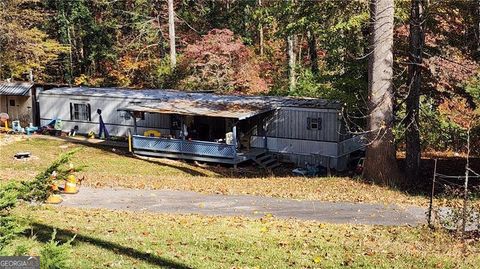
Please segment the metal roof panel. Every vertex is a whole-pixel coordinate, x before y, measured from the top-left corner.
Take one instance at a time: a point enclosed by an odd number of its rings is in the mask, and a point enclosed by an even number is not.
[[[33,83],[25,82],[0,82],[0,95],[17,96],[29,96],[30,94],[30,90],[33,86]]]
[[[64,88],[56,88],[41,92],[41,95],[62,95],[85,96],[131,99],[145,99],[145,101],[153,101],[170,102],[173,100],[184,100],[184,101],[201,103],[205,106],[209,104],[235,103],[241,106],[247,106],[253,103],[264,107],[268,106],[273,107],[301,107],[331,109],[340,109],[341,105],[340,101],[312,98],[281,97],[277,96],[251,96],[229,95],[223,95],[201,92],[189,92],[166,89],[145,89],[139,90],[119,88],[100,88],[78,87],[66,87]],[[228,109],[239,109],[231,107]]]

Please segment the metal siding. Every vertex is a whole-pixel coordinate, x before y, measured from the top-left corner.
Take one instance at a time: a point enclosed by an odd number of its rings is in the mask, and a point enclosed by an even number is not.
[[[289,108],[280,108],[275,113],[273,117],[269,122],[267,130],[267,135],[271,137],[277,137],[308,140],[333,141],[339,141],[338,122],[338,110]],[[307,130],[307,117],[314,118],[322,118],[322,130]]]
[[[284,153],[289,153],[305,155],[323,155],[335,157],[338,153],[338,143],[334,142],[321,141],[307,140],[301,140],[282,138],[278,138],[268,137],[267,140],[267,149],[273,152]],[[259,136],[251,136],[251,147],[264,148],[264,138]]]
[[[278,155],[286,161],[292,162],[299,166],[304,166],[305,163],[327,165],[328,156],[337,156],[339,148],[338,142],[340,139],[339,127],[341,126],[338,115],[339,111],[334,109],[323,109],[287,107],[283,107],[276,110],[273,116],[267,123],[267,146],[268,150]],[[348,160],[348,156],[336,158],[330,157],[330,166],[340,171],[345,169]],[[322,130],[311,130],[307,129],[307,117],[314,118],[322,118]],[[264,148],[264,138],[259,136],[253,136],[251,142],[251,147]]]
[[[121,115],[125,112],[117,111],[119,107],[135,100],[122,98],[92,97],[60,96],[39,95],[39,101],[41,106],[40,111],[40,116],[42,120],[42,125],[45,125],[53,119],[58,118],[64,120],[64,130],[68,131],[76,125],[79,126],[79,133],[87,133],[91,131],[98,132],[99,128],[99,117],[97,113],[97,109],[101,109],[103,119],[111,135],[120,136],[125,135],[128,129],[133,129],[133,118],[127,120]],[[145,120],[137,120],[139,133],[143,133],[146,129],[158,129],[163,133],[169,134],[170,122],[170,116],[168,115],[146,113]],[[88,103],[91,107],[91,122],[84,122],[74,121],[70,122],[70,103]]]

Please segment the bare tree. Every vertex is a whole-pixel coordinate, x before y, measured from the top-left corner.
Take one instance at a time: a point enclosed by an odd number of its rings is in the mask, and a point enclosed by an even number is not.
[[[259,26],[259,43],[260,55],[263,56],[264,52],[264,36],[263,25],[261,21],[260,20]],[[262,8],[262,0],[258,0],[258,7]],[[262,19],[264,18],[259,19],[261,20]]]
[[[294,35],[290,33],[286,38],[287,48],[288,69],[289,85],[289,92],[291,93],[295,90],[296,84],[295,64],[296,60],[294,49],[295,40],[295,36]],[[293,5],[295,2],[294,0],[284,0],[288,3],[289,3]],[[291,17],[290,15],[289,18]]]
[[[419,104],[421,85],[422,56],[424,44],[424,26],[425,0],[411,0],[410,29],[409,41],[410,45],[409,54],[408,77],[407,83],[408,89],[408,94],[406,98],[406,117],[404,122],[406,126],[406,175],[410,183],[414,183],[418,179],[420,170],[421,152],[419,124]]]
[[[175,30],[175,21],[174,23],[175,18],[174,5],[173,0],[168,0],[168,14],[169,18],[168,22],[169,26],[169,35],[170,55],[171,67],[175,69],[176,63],[176,59]]]
[[[369,81],[368,85],[369,97],[368,104],[369,108],[368,125],[370,142],[367,147],[364,174],[366,178],[372,180],[377,183],[391,186],[396,184],[400,174],[398,170],[394,141],[394,137],[392,132],[393,112],[393,85],[392,81],[393,75],[393,55],[392,51],[393,43],[394,13],[394,0],[371,0],[370,5],[371,34],[370,38],[371,50],[369,62]]]
[[[313,30],[309,30],[307,34],[308,34],[308,42],[310,58],[311,65],[311,69],[312,73],[316,75],[319,73],[318,60],[317,49],[316,42],[316,38],[315,34]]]
[[[288,66],[289,86],[289,91],[292,92],[295,90],[296,84],[295,64],[296,60],[294,49],[294,36],[290,34],[287,38],[287,46]]]
[[[480,0],[472,0],[474,5],[474,9],[473,7],[474,13],[475,29],[476,49],[476,57],[479,58],[480,54]]]

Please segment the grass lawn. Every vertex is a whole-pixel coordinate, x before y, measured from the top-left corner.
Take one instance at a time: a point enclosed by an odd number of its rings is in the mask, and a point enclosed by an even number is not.
[[[394,190],[369,184],[355,179],[334,177],[328,178],[307,178],[284,176],[273,176],[260,173],[254,169],[245,168],[236,173],[230,168],[215,166],[204,168],[184,162],[164,159],[156,159],[144,160],[124,155],[109,148],[97,148],[55,140],[36,137],[0,147],[0,180],[5,181],[13,179],[18,180],[32,178],[37,172],[46,167],[62,153],[77,147],[83,148],[74,158],[75,165],[87,165],[81,176],[85,176],[84,184],[96,187],[116,187],[188,190],[206,193],[237,194],[246,194],[288,198],[333,201],[367,202],[427,205],[426,197],[413,196]],[[13,160],[13,154],[21,151],[30,151],[34,157],[27,161]]]
[[[433,232],[425,227],[389,227],[325,224],[310,221],[280,220],[268,215],[261,219],[161,214],[100,210],[87,210],[50,206],[31,206],[23,204],[14,209],[13,213],[27,222],[32,228],[5,249],[6,254],[38,255],[41,245],[49,240],[53,230],[57,229],[57,240],[66,241],[76,235],[73,245],[72,268],[151,268],[156,267],[179,268],[336,268],[340,267],[361,268],[476,268],[480,262],[480,244],[478,240],[462,241],[442,231]],[[305,199],[340,201],[412,204],[426,204],[426,198],[410,196],[401,192],[368,184],[348,178],[304,178],[263,176],[250,170],[233,173],[232,169],[213,166],[205,168],[178,161],[166,160],[143,160],[127,156],[111,149],[90,147],[58,140],[44,139],[37,137],[0,146],[0,181],[28,179],[47,166],[62,153],[77,147],[83,148],[74,158],[75,165],[87,165],[82,173],[86,178],[85,184],[98,187],[115,186],[134,188],[164,188],[228,194],[250,194]],[[20,151],[30,151],[33,156],[30,160],[22,161],[14,160],[13,155]]]
[[[173,268],[334,268],[340,267],[361,268],[477,268],[480,261],[480,242],[472,241],[465,243],[443,232],[432,232],[424,227],[386,227],[338,225],[289,220],[280,220],[270,217],[254,220],[236,217],[216,217],[169,215],[162,215],[146,213],[115,212],[103,210],[85,210],[48,206],[30,207],[25,205],[15,209],[15,214],[33,220],[33,229],[25,237],[14,242],[8,251],[27,246],[31,255],[37,254],[41,242],[48,240],[53,229],[57,229],[57,239],[66,240],[77,234],[73,244],[73,268],[149,268],[163,266]]]

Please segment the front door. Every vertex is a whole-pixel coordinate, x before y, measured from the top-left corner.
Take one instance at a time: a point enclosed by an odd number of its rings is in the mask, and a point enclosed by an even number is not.
[[[17,97],[13,96],[8,96],[7,99],[7,112],[10,118],[10,120],[17,120],[19,117],[18,104],[19,106]]]

